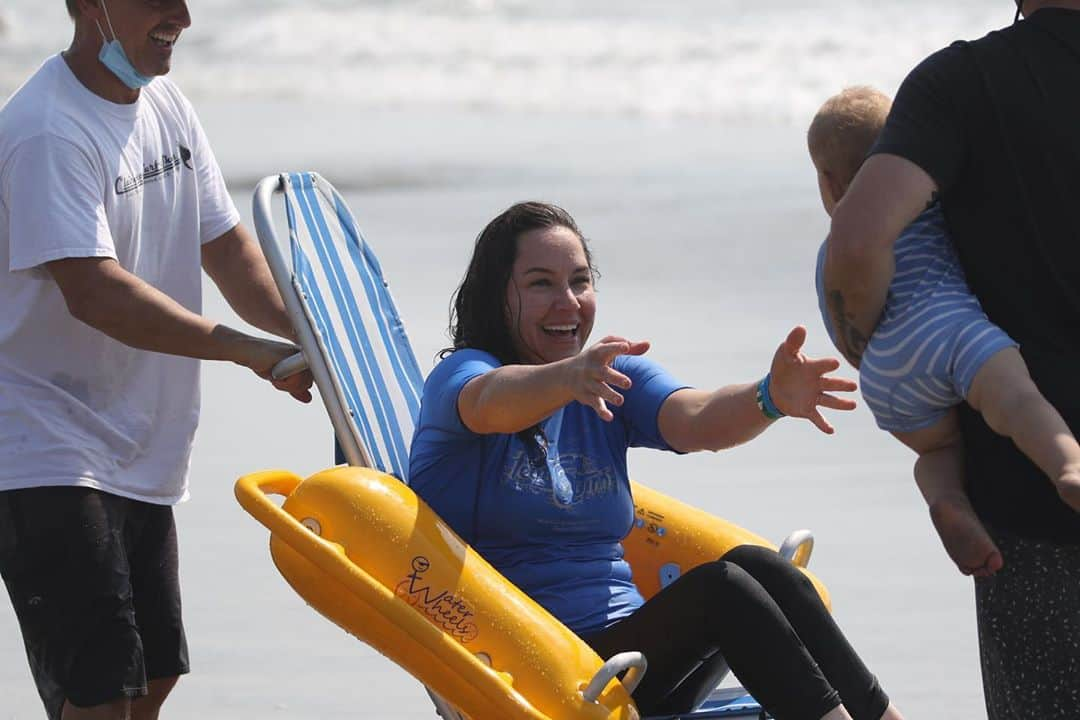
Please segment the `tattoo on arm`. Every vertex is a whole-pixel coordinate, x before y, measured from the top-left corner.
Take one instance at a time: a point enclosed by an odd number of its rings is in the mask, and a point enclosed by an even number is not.
[[[869,339],[853,324],[845,311],[845,302],[841,292],[834,290],[828,293],[828,303],[841,353],[854,367],[858,368]]]

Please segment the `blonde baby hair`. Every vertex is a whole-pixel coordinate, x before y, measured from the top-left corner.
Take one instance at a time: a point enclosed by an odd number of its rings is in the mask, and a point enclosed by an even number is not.
[[[867,86],[853,86],[845,89],[827,100],[816,113],[809,128],[807,138],[809,151],[817,169],[829,175],[844,188],[849,185],[883,128],[891,106],[890,98],[874,88]]]

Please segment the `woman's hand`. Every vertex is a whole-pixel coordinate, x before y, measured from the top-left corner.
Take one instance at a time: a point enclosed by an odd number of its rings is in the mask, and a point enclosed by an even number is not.
[[[603,421],[612,421],[613,415],[606,405],[622,406],[624,398],[616,389],[627,390],[631,385],[631,379],[610,366],[618,355],[642,355],[650,348],[649,342],[635,342],[614,336],[608,336],[566,361],[566,382],[575,400],[594,409]]]
[[[807,357],[800,351],[808,334],[804,326],[796,326],[775,353],[771,368],[770,395],[777,408],[786,415],[809,419],[823,432],[832,434],[834,429],[819,412],[819,407],[826,407],[837,410],[852,410],[857,406],[854,400],[833,396],[830,392],[853,392],[858,387],[854,381],[826,375],[840,368],[839,360],[835,358],[812,359]]]

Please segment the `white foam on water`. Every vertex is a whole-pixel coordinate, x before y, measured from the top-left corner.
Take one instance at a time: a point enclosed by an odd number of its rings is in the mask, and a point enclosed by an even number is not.
[[[871,83],[892,94],[908,70],[925,55],[957,38],[976,36],[1008,21],[1008,9],[978,0],[958,0],[942,8],[927,0],[883,0],[873,3],[842,3],[834,0],[776,1],[765,6],[731,1],[677,3],[595,1],[582,8],[568,1],[500,0],[381,2],[344,2],[340,0],[283,0],[255,3],[238,0],[207,0],[193,7],[194,23],[177,48],[174,75],[191,97],[228,97],[295,100],[336,99],[373,108],[441,107],[556,113],[600,113],[660,117],[699,116],[733,121],[802,122],[826,96],[846,84]],[[0,36],[5,58],[0,65],[0,92],[10,93],[44,56],[65,44],[70,29],[59,4],[44,12],[35,0],[13,0],[0,18],[9,30]]]

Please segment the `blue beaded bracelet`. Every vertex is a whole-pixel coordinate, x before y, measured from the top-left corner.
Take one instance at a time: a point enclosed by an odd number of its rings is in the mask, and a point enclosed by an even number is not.
[[[772,421],[786,416],[775,404],[772,399],[770,392],[771,373],[768,373],[758,384],[756,390],[756,402],[763,415]]]

